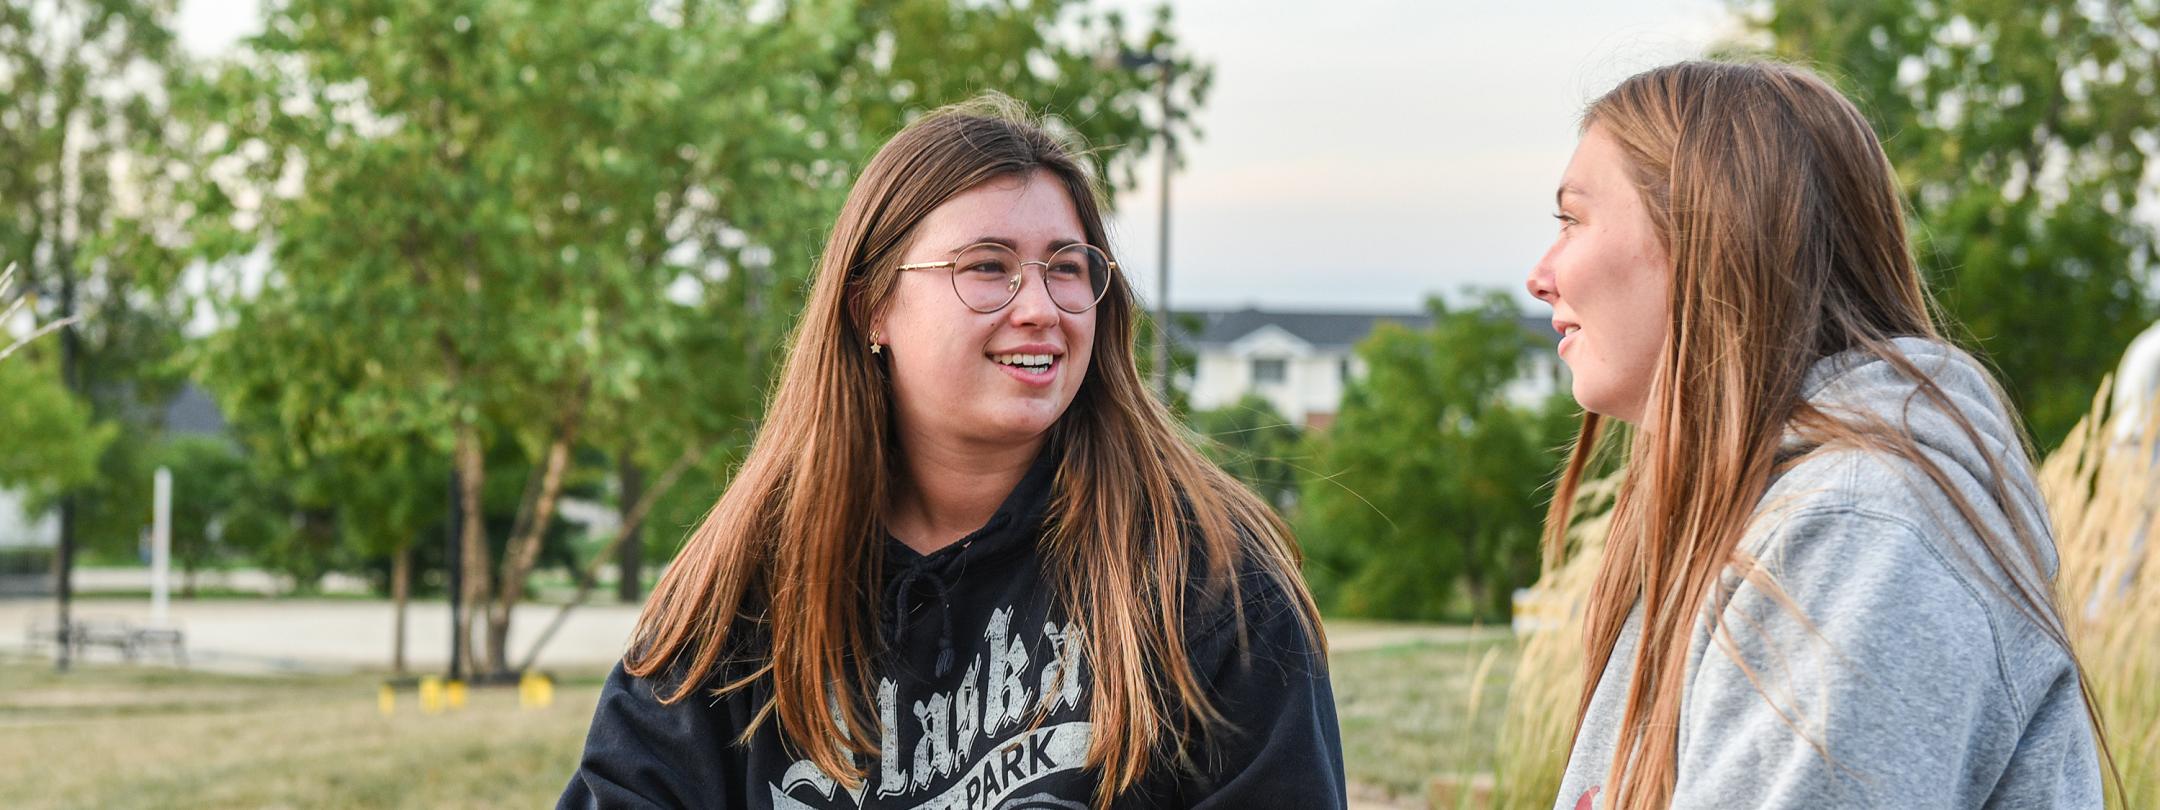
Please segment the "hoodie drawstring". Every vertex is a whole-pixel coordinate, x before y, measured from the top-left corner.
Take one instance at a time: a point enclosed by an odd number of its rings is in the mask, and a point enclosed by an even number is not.
[[[901,649],[905,642],[910,621],[910,598],[918,581],[928,582],[934,595],[934,603],[940,617],[940,627],[937,645],[938,652],[935,662],[934,677],[943,678],[952,671],[954,660],[954,626],[950,601],[953,584],[947,580],[944,570],[930,570],[931,565],[914,565],[903,568],[892,582],[892,619],[887,636],[888,648],[896,651]]]

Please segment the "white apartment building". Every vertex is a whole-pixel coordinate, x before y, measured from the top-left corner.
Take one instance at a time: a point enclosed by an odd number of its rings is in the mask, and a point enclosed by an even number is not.
[[[1366,373],[1363,361],[1355,356],[1354,347],[1384,321],[1415,329],[1430,327],[1431,317],[1423,312],[1270,311],[1248,308],[1233,310],[1196,310],[1177,314],[1178,323],[1198,327],[1181,335],[1180,342],[1195,353],[1194,372],[1179,381],[1197,410],[1232,405],[1250,392],[1265,397],[1280,414],[1297,425],[1324,428],[1333,421],[1349,381]],[[1525,315],[1521,326],[1536,338],[1526,374],[1507,387],[1509,400],[1526,405],[1541,401],[1566,383],[1566,371],[1552,350],[1558,340],[1545,319]]]

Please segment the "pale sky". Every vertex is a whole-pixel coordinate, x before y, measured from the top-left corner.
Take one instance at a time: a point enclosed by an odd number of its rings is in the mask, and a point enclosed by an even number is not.
[[[1527,302],[1520,283],[1554,234],[1552,190],[1574,146],[1576,117],[1586,101],[1634,71],[1699,54],[1735,27],[1720,0],[1549,1],[1540,3],[1440,2],[1433,0],[1189,0],[1172,4],[1183,45],[1215,68],[1213,91],[1199,118],[1205,138],[1185,146],[1185,166],[1171,181],[1172,304],[1178,308],[1255,304],[1269,308],[1410,310],[1432,293],[1454,293],[1467,285],[1505,287]],[[1151,157],[1139,187],[1125,193],[1112,223],[1113,249],[1146,296],[1158,289],[1157,171]],[[259,27],[256,0],[183,0],[179,23],[183,43],[206,56]],[[1145,21],[1156,0],[1097,0]]]
[[[1215,64],[1214,91],[1199,118],[1206,138],[1189,150],[1185,169],[1171,179],[1172,306],[1257,304],[1263,307],[1415,309],[1429,293],[1454,293],[1466,285],[1507,287],[1529,304],[1521,282],[1554,236],[1552,192],[1574,147],[1578,114],[1586,102],[1633,72],[1700,53],[1734,28],[1725,5],[1714,0],[1630,0],[1626,2],[1455,3],[1408,0],[1350,0],[1323,4],[1294,0],[1197,0],[1174,5],[1177,29],[1188,48]],[[1116,233],[1120,258],[1150,295],[1156,289],[1157,199],[1153,171],[1123,202]],[[1118,6],[1147,9],[1149,3],[1119,0]]]

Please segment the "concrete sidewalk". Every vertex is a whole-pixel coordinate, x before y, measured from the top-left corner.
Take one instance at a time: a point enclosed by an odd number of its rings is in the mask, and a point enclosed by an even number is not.
[[[1514,634],[1507,625],[1478,626],[1404,623],[1363,620],[1328,620],[1326,624],[1330,654],[1373,650],[1411,644],[1445,644],[1503,640]]]
[[[172,600],[171,623],[185,632],[190,664],[217,670],[333,672],[388,669],[391,653],[393,606],[387,601],[350,599],[265,599]],[[596,670],[610,666],[621,653],[636,620],[638,606],[595,603],[575,609],[536,664],[543,669]],[[1331,652],[1339,654],[1406,644],[1451,643],[1506,638],[1510,633],[1505,625],[1485,628],[1336,620],[1328,625]],[[447,667],[450,628],[446,601],[417,601],[408,606],[407,665],[412,671],[439,671]],[[53,616],[56,607],[50,599],[0,600],[0,647],[28,647],[27,631],[36,618]],[[79,620],[119,620],[148,624],[148,599],[91,598],[77,599],[73,615]],[[514,614],[509,649],[514,664],[556,613],[555,605],[521,605]],[[111,649],[89,651],[93,657],[118,657]]]
[[[171,602],[170,625],[184,632],[191,667],[238,672],[342,672],[390,668],[394,607],[387,601],[331,599],[176,599]],[[637,606],[602,604],[582,606],[572,613],[535,664],[541,669],[598,670],[608,667],[621,653],[637,617]],[[450,645],[449,609],[445,601],[415,601],[407,607],[406,648],[408,670],[423,672],[446,670]],[[35,619],[54,616],[57,606],[50,600],[0,600],[0,645],[19,649],[30,645],[26,636]],[[72,612],[77,620],[121,620],[148,625],[148,599],[77,599]],[[558,611],[554,605],[520,605],[513,614],[509,650],[513,665]],[[118,652],[93,648],[84,654],[93,660],[118,659]]]

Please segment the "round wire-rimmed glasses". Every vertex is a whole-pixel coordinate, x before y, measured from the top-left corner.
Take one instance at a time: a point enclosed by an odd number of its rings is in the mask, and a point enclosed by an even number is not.
[[[986,241],[959,249],[952,260],[903,264],[899,270],[950,269],[951,286],[967,308],[985,314],[1001,310],[1015,299],[1026,282],[1025,268],[1031,264],[1039,267],[1045,288],[1053,304],[1067,313],[1080,314],[1092,309],[1104,298],[1118,265],[1101,249],[1081,242],[1061,246],[1046,260],[1023,260],[1011,246]]]

